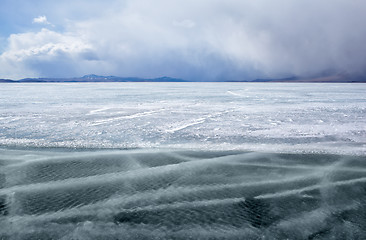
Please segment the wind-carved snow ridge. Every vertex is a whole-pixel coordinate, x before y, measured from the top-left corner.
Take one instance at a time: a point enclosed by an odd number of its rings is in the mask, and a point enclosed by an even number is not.
[[[354,239],[363,239],[366,235],[365,223],[366,207],[366,162],[364,156],[355,156],[320,154],[279,154],[233,151],[140,150],[86,150],[82,151],[38,149],[18,150],[2,149],[0,160],[0,238],[27,239],[177,239],[185,239],[188,233],[192,239],[257,239],[257,237],[275,239],[340,239],[350,237]]]
[[[218,117],[223,114],[230,112],[228,111],[223,111],[225,112],[221,112],[213,114],[209,114],[206,116],[196,119],[189,120],[189,122],[185,122],[178,124],[174,127],[166,130],[167,133],[174,133],[181,130],[197,125],[199,125],[203,123],[212,118]]]
[[[165,131],[169,133],[174,133],[176,132],[192,126],[200,124],[205,122],[207,118],[199,118],[189,123],[178,126],[172,129],[169,129]]]
[[[95,126],[103,124],[110,123],[116,121],[127,119],[131,119],[143,117],[148,116],[162,111],[164,110],[160,110],[156,111],[148,111],[134,114],[130,115],[126,115],[117,117],[109,118],[101,120],[98,120],[89,124],[92,126]]]
[[[91,115],[100,113],[113,108],[109,107],[103,107],[105,108],[99,108],[94,110],[88,111],[90,112],[86,115]]]
[[[238,96],[242,97],[243,95],[234,91],[228,91],[226,92],[232,95],[237,96]]]

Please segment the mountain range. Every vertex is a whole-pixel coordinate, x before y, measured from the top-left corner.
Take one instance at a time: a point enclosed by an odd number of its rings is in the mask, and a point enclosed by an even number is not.
[[[72,82],[199,82],[197,81],[192,81],[176,78],[167,77],[153,78],[124,77],[112,76],[103,76],[92,74],[81,77],[67,78],[26,78],[18,80],[0,79],[0,83],[43,83]],[[342,83],[355,82],[366,83],[366,77],[357,77],[342,73],[342,74],[329,75],[325,76],[317,77],[306,78],[294,77],[275,79],[275,78],[264,79],[242,80],[230,80],[214,81],[217,82],[320,82],[337,82]]]
[[[9,82],[30,83],[34,83],[39,82],[37,83],[55,82],[53,83],[60,82],[186,82],[185,80],[181,79],[168,77],[164,77],[148,79],[133,77],[128,77],[106,76],[101,76],[93,74],[89,74],[91,75],[86,75],[82,77],[66,78],[26,78],[18,80],[2,79],[0,79],[0,82]]]

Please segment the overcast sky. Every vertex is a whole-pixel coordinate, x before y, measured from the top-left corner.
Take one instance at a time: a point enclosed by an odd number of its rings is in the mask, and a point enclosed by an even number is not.
[[[248,80],[258,78],[280,78],[292,76],[316,76],[346,72],[355,75],[364,75],[366,71],[366,0],[178,0],[11,0],[0,0],[0,78],[49,77],[71,77],[89,74],[148,77],[170,76],[192,80]]]

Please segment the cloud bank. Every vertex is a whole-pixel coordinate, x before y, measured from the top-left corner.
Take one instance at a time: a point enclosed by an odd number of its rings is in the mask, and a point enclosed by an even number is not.
[[[51,30],[46,28],[48,21],[46,15],[34,18],[33,22],[43,24],[43,28],[12,34],[8,37],[6,46],[0,56],[0,77],[18,78],[25,77],[60,77],[77,76],[91,73],[123,76],[156,77],[167,75],[191,80],[250,79],[267,77],[314,76],[344,72],[356,75],[364,75],[366,70],[366,47],[364,43],[366,36],[366,2],[359,0],[327,0],[323,1],[307,0],[293,1],[289,0],[271,1],[261,0],[253,1],[245,0],[241,1],[229,0],[225,1],[211,0],[192,1],[160,0],[153,1],[141,0],[110,1],[108,4],[102,1],[78,1],[56,5],[44,2],[45,10],[54,17],[56,28]]]

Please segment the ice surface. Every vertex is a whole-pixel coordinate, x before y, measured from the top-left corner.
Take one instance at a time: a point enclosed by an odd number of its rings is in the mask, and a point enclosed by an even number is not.
[[[275,152],[322,152],[346,154],[365,154],[366,144],[366,84],[323,84],[255,83],[126,83],[42,84],[0,84],[0,145],[5,146],[95,148],[143,148],[147,147],[212,149],[233,150],[231,149]]]
[[[0,239],[366,239],[366,84],[212,83],[128,83],[38,84],[0,84]]]
[[[2,149],[1,153],[0,222],[0,239],[23,239],[259,239],[364,239],[366,235],[366,162],[364,156],[355,156],[320,154],[274,154],[236,151],[202,151],[137,149],[133,150],[51,150],[47,149],[19,150]]]

